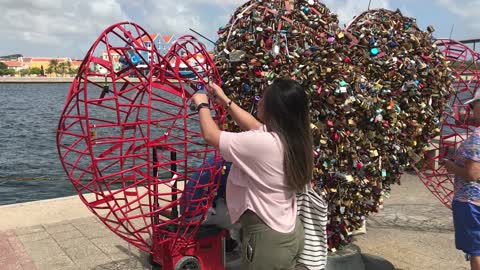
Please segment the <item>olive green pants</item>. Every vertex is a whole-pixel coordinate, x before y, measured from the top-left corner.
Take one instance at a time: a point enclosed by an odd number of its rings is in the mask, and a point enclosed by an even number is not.
[[[304,241],[304,228],[298,217],[296,223],[294,231],[290,233],[281,233],[272,229],[261,220],[256,214],[248,210],[240,217],[240,222],[242,226],[242,255],[245,270],[291,270],[295,268],[297,259],[303,249]]]

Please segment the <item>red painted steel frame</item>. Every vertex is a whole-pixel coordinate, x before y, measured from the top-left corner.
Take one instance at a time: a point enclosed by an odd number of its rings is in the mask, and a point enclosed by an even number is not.
[[[193,203],[181,201],[187,182],[198,182],[191,176],[198,171],[207,158],[219,159],[217,152],[205,143],[201,136],[198,114],[189,110],[190,98],[199,89],[205,88],[207,78],[220,84],[220,78],[213,61],[204,46],[191,36],[182,37],[174,44],[165,58],[159,54],[150,35],[138,25],[128,22],[122,22],[111,26],[104,31],[89,50],[73,82],[58,125],[57,138],[58,152],[65,171],[83,202],[110,230],[140,249],[155,254],[160,248],[169,252],[171,257],[180,258],[184,252],[198,244],[194,237],[214,197],[218,184],[213,180],[222,170],[212,166],[200,170],[211,170],[213,179],[207,184],[195,186],[195,190],[204,190],[204,196]],[[221,126],[225,116],[223,108],[212,104],[215,121]],[[187,78],[181,74],[189,69],[194,73]]]
[[[453,86],[455,93],[451,98],[442,118],[441,135],[430,142],[429,148],[425,153],[425,159],[415,167],[417,174],[432,194],[436,197],[446,206],[450,209],[453,196],[453,175],[449,174],[439,161],[443,158],[455,158],[456,150],[460,144],[472,133],[475,127],[469,119],[470,108],[464,105],[465,101],[472,98],[480,86],[479,81],[480,74],[477,63],[480,55],[465,45],[456,41],[448,39],[438,39],[436,44],[450,63],[454,78]]]

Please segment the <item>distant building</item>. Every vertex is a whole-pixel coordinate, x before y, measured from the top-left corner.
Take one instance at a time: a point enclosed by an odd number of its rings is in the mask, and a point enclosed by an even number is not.
[[[141,41],[148,50],[155,46],[161,55],[165,55],[168,51],[173,43],[176,39],[173,35],[169,35],[163,36],[159,34],[153,34],[149,36],[145,35],[135,41]],[[115,73],[122,69],[123,66],[129,62],[124,58],[129,57],[132,64],[134,59],[131,59],[136,53],[132,51],[127,51],[126,56],[121,54],[121,52],[113,50],[110,50],[110,52],[104,51],[102,53],[101,58],[106,61],[112,63]],[[99,73],[104,74],[108,73],[107,69],[101,65],[95,64],[96,65],[89,67]],[[140,51],[139,53],[141,57],[136,57],[140,59],[135,59],[141,61],[141,58],[145,59],[150,62],[150,54],[146,51]],[[137,65],[145,64],[139,62]]]
[[[157,44],[157,48],[160,53],[160,54],[165,55],[169,50],[173,43],[174,41],[175,43],[176,39],[173,35],[169,35],[167,36],[162,36],[160,40],[159,40]]]
[[[152,40],[156,47],[158,51],[161,55],[165,55],[169,50],[171,46],[176,39],[173,35],[168,35],[152,34],[149,40],[148,36],[144,36],[140,39],[144,42],[146,47],[151,50],[152,45],[150,41],[150,39]]]
[[[9,61],[18,61],[19,57],[20,58],[24,56],[20,54],[11,54],[13,55],[0,56],[0,62]]]
[[[119,71],[121,68],[120,58],[122,57],[122,53],[111,49],[109,52],[105,51],[102,52],[101,58],[106,61],[111,62],[113,66],[115,72]],[[89,68],[94,69],[99,73],[104,74],[108,73],[107,69],[100,65],[96,65]]]
[[[169,50],[171,46],[176,39],[173,35],[170,35],[162,36],[159,34],[151,34],[150,38],[146,35],[141,38],[141,41],[146,45],[147,49],[151,49],[152,45],[150,40],[152,40],[156,47],[158,52],[162,55],[165,55]],[[146,58],[148,58],[148,53],[143,51],[142,55]]]
[[[52,60],[56,60],[59,62],[57,63],[67,62],[71,62],[71,59],[66,57],[62,58],[41,57],[40,57],[25,57],[24,60],[25,63],[28,63],[29,67],[31,68],[35,67],[40,68],[43,66],[44,69],[46,70]]]
[[[67,57],[60,58],[44,57],[24,57],[21,55],[13,55],[11,56],[5,56],[0,61],[6,64],[9,69],[12,69],[18,72],[24,69],[28,69],[35,68],[43,69],[46,74],[51,61],[53,60],[57,60],[59,64],[62,63],[70,63],[71,70],[74,70],[80,67],[82,61],[78,60],[73,60]],[[15,59],[14,56],[19,56]],[[64,72],[68,74],[68,71]],[[9,60],[5,60],[8,58]]]
[[[7,64],[8,69],[12,69],[16,71],[17,72],[25,68],[29,68],[28,67],[25,62],[19,61],[2,61],[6,66]]]
[[[72,69],[76,69],[80,67],[83,61],[81,60],[72,60],[71,63],[72,63],[71,66],[72,64]]]

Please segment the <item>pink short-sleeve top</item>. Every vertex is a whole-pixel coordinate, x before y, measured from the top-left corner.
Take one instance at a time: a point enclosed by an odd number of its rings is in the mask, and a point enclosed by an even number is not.
[[[232,223],[235,223],[246,210],[250,210],[257,214],[267,225],[278,232],[287,233],[293,231],[295,226],[297,208],[295,192],[287,186],[283,165],[284,155],[282,143],[277,134],[272,132],[267,132],[264,125],[258,130],[253,130],[239,133],[221,132],[219,144],[220,153],[226,161],[233,162],[227,182],[226,193],[227,205]]]

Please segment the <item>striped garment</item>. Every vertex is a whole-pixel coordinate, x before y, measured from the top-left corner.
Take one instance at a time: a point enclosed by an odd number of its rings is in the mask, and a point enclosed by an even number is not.
[[[328,250],[326,230],[327,220],[327,208],[328,206],[325,200],[313,190],[309,189],[308,191],[297,195],[297,202],[298,208],[297,213],[304,226],[305,238],[304,250],[297,261],[298,264],[302,264],[309,270],[321,270],[326,269]]]

